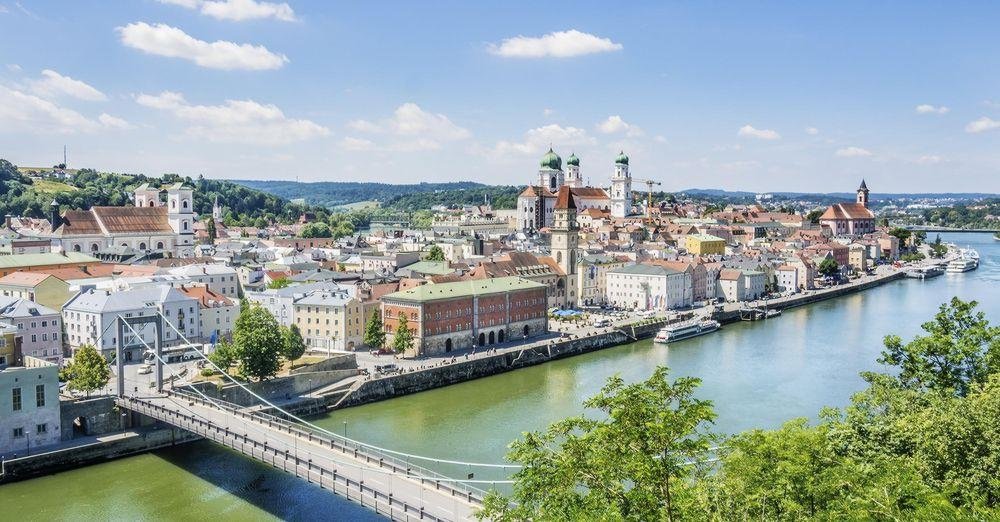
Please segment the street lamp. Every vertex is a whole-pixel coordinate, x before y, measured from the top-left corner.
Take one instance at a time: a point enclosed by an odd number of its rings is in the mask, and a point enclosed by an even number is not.
[[[346,421],[347,420],[343,421],[344,435],[345,440],[347,437],[347,426],[348,422]]]

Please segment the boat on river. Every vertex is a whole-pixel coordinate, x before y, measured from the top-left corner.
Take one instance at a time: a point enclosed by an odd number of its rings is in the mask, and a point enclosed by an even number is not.
[[[935,265],[928,265],[926,266],[915,267],[905,272],[906,277],[917,279],[926,279],[936,277],[941,275],[944,273],[944,269]]]
[[[685,322],[666,326],[660,329],[654,338],[654,342],[659,343],[668,343],[702,335],[716,331],[722,326],[717,320],[706,319],[705,320]]]

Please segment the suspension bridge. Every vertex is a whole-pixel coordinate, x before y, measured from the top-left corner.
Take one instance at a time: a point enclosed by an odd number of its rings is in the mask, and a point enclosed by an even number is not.
[[[517,465],[456,461],[405,453],[360,442],[338,435],[298,417],[267,401],[217,367],[198,349],[198,354],[224,376],[254,396],[274,414],[209,397],[196,386],[174,384],[164,389],[163,369],[169,369],[162,357],[163,325],[167,325],[187,344],[194,347],[164,315],[140,317],[117,317],[118,332],[115,361],[117,374],[116,404],[122,408],[193,433],[227,447],[255,460],[284,471],[369,508],[394,520],[416,520],[449,521],[474,519],[486,492],[475,485],[511,483],[506,478],[493,481],[474,479],[475,473],[469,472],[466,478],[454,478],[417,465],[414,461],[460,466],[469,470],[484,468],[498,470],[517,469]],[[148,387],[135,387],[130,391],[126,391],[123,354],[127,329],[133,342],[140,342],[155,358],[154,382]],[[155,327],[154,346],[150,347],[134,327],[150,324]]]

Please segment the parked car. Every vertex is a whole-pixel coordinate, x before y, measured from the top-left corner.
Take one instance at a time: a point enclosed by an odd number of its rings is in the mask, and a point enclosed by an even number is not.
[[[144,364],[140,366],[138,370],[138,374],[144,375],[147,374],[151,374],[153,370],[152,366],[148,364]]]
[[[595,327],[601,328],[602,327],[606,327],[611,325],[610,321],[606,319],[600,318],[602,319],[597,319],[592,322],[592,326]]]

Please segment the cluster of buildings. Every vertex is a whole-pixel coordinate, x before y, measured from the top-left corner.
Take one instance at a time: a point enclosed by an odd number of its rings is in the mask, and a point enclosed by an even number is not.
[[[0,230],[0,426],[0,448],[16,446],[29,432],[42,440],[56,427],[50,420],[15,426],[6,413],[59,403],[54,371],[85,344],[93,345],[109,356],[121,343],[127,361],[138,361],[155,332],[148,326],[118,339],[117,318],[162,315],[171,323],[161,338],[168,347],[194,343],[213,343],[231,336],[243,301],[264,307],[284,326],[297,325],[311,352],[369,350],[363,335],[372,316],[379,316],[390,344],[403,319],[415,339],[408,356],[438,355],[469,348],[484,348],[547,334],[552,309],[599,307],[664,311],[716,303],[753,300],[771,294],[807,291],[825,283],[817,268],[829,258],[843,275],[867,271],[877,262],[899,258],[899,241],[877,226],[864,181],[854,202],[831,205],[814,224],[799,213],[780,212],[758,203],[717,209],[692,199],[655,201],[633,194],[628,155],[621,153],[610,164],[610,183],[599,187],[585,186],[576,154],[565,161],[550,149],[513,209],[493,209],[490,204],[436,209],[431,228],[409,229],[405,220],[376,222],[369,231],[342,238],[304,238],[298,233],[316,217],[304,214],[296,223],[257,228],[225,226],[217,203],[210,217],[194,214],[194,190],[182,184],[136,187],[131,205],[59,212],[55,204],[48,220],[7,216]],[[7,377],[21,371],[48,375],[44,389],[21,386],[23,379]],[[435,245],[445,259],[426,259]]]

